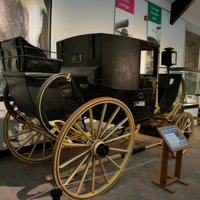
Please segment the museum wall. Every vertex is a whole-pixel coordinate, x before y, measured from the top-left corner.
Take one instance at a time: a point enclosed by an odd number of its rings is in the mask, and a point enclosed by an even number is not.
[[[57,0],[52,2],[51,44],[52,50],[56,50],[56,41],[73,36],[81,34],[100,32],[109,33],[114,33],[114,23],[116,15],[118,14],[115,9],[115,0],[87,0],[83,1],[77,0]],[[160,38],[161,51],[166,47],[172,46],[178,53],[177,66],[183,66],[184,57],[185,35],[185,21],[181,18],[176,21],[174,25],[169,25],[170,17],[170,4],[168,1],[158,0],[150,1],[162,7],[162,21],[160,27],[161,27]],[[152,32],[150,23],[143,18],[147,15],[148,2],[144,0],[135,0],[134,14],[132,16],[133,20],[129,26],[132,26],[131,35],[133,37],[142,39],[146,40],[148,35]]]
[[[97,32],[112,33],[113,31],[114,4],[115,0],[86,0],[82,1],[78,0],[52,0],[52,21],[51,38],[52,50],[56,50],[56,41],[69,37],[82,34],[93,33]]]
[[[97,32],[106,33],[113,33],[114,29],[115,5],[115,0],[87,0],[83,1],[77,0],[57,0],[53,1],[52,8],[52,24],[51,39],[52,49],[55,50],[57,45],[55,45],[56,41],[69,37],[81,34],[92,33],[99,33]],[[132,36],[137,38],[146,39],[146,21],[144,21],[144,17],[147,12],[147,4],[145,1],[141,1],[135,0],[135,12],[133,16],[133,30],[133,34]]]

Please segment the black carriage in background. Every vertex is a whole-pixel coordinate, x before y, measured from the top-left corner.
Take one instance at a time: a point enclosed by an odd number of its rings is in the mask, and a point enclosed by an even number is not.
[[[158,93],[158,77],[157,66],[159,45],[150,42],[121,36],[106,34],[90,34],[74,37],[57,42],[58,59],[47,58],[49,53],[33,46],[20,37],[0,42],[2,62],[4,69],[3,73],[7,84],[4,95],[4,101],[8,112],[4,121],[4,135],[7,146],[15,156],[24,161],[32,163],[48,160],[52,156],[53,148],[53,176],[57,186],[71,199],[87,199],[101,194],[112,186],[120,176],[126,166],[134,148],[135,135],[138,131],[141,124],[155,124],[159,126],[164,124],[177,123],[190,140],[193,130],[193,123],[192,118],[187,112],[180,115],[181,103],[171,109],[174,99],[169,102],[163,100],[163,98],[176,81],[179,75],[173,75],[167,74],[167,87],[162,88],[162,92]],[[149,76],[140,74],[141,56],[145,50],[151,56],[152,72]],[[159,99],[161,108],[166,109],[159,109]]]

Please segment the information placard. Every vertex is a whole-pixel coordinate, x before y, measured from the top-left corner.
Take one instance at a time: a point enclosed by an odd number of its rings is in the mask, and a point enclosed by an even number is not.
[[[187,139],[186,138],[181,132],[179,128],[174,125],[169,125],[171,126],[167,126],[160,128],[158,128],[158,130],[160,133],[162,137],[167,144],[169,148],[173,151],[177,151],[185,149],[190,147],[190,146]]]

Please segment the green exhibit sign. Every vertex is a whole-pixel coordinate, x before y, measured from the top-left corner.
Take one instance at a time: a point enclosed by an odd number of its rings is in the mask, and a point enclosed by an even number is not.
[[[148,20],[152,22],[156,23],[160,25],[161,24],[162,8],[159,6],[150,2],[148,2]]]

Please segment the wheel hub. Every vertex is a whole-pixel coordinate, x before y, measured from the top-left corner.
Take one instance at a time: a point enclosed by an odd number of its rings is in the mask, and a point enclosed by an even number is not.
[[[98,156],[103,157],[107,156],[109,152],[109,148],[108,145],[105,144],[101,141],[99,141],[94,144],[93,153]]]

